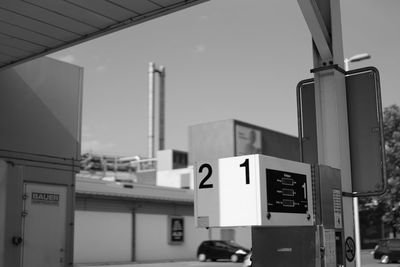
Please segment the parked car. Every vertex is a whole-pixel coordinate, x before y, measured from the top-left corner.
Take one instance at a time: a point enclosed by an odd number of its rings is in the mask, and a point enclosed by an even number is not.
[[[250,251],[245,257],[243,263],[243,267],[252,267],[252,252]]]
[[[206,241],[203,241],[198,248],[197,253],[197,257],[199,261],[203,261],[210,260],[214,261],[219,260],[229,260],[232,262],[242,262],[246,256],[250,251],[250,250],[230,241],[218,240],[210,240]]]
[[[380,262],[385,264],[391,262],[395,262],[400,260],[400,239],[384,239],[379,241],[379,242],[376,246],[373,252],[373,255],[374,259],[378,259]]]

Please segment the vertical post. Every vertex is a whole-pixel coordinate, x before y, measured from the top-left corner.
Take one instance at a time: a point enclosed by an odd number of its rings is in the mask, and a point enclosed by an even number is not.
[[[165,80],[166,74],[165,67],[161,66],[160,65],[159,74],[159,125],[159,150],[164,150],[165,148]]]
[[[353,199],[354,217],[355,245],[356,246],[355,250],[355,259],[356,267],[361,267],[361,252],[360,254],[361,248],[360,232],[359,215],[359,211],[358,204],[359,206],[358,197],[354,197]]]
[[[345,74],[334,68],[320,69],[322,67],[328,67],[336,64],[343,69],[343,48],[340,7],[340,1],[336,0],[297,0],[302,11],[313,38],[313,53],[315,73],[314,77],[315,81],[316,122],[317,130],[318,164],[327,165],[341,170],[341,183],[343,192],[352,192],[349,139],[348,132],[348,122],[345,79]],[[348,237],[354,237],[353,212],[352,197],[343,197],[344,240]],[[354,266],[354,262],[346,261],[346,266]]]
[[[356,267],[361,267],[361,254],[360,252],[361,248],[360,233],[359,214],[359,210],[358,205],[359,207],[358,197],[354,197],[353,199],[353,203],[354,225],[355,245],[356,246],[355,251],[356,249],[355,259]],[[349,67],[350,59],[345,58],[344,61],[345,72],[349,71]]]
[[[148,133],[148,157],[150,158],[154,158],[154,132],[155,110],[154,104],[155,86],[155,79],[154,75],[155,69],[155,65],[152,61],[149,64],[149,110],[148,108],[149,117],[148,128],[149,126]]]

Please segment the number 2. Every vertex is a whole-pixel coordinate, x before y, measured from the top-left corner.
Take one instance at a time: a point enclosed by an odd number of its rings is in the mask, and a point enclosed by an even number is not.
[[[206,184],[207,180],[211,177],[212,173],[212,168],[210,164],[204,163],[206,164],[202,164],[199,168],[199,172],[202,173],[204,168],[206,168],[208,171],[206,175],[201,181],[199,187],[199,189],[213,188],[213,184]]]

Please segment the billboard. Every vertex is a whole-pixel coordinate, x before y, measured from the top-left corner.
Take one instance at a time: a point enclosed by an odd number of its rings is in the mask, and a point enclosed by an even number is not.
[[[237,124],[235,126],[236,155],[236,156],[252,154],[261,154],[262,152],[261,131],[254,128],[244,126]]]
[[[225,120],[205,123],[189,127],[189,164],[194,164],[195,162],[207,159],[214,159],[237,156],[255,154],[262,154],[290,160],[299,161],[300,156],[299,149],[299,142],[297,137],[259,126],[238,120],[229,119]]]

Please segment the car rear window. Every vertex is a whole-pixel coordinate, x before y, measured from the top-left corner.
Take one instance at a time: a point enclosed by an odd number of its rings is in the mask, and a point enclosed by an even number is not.
[[[388,241],[389,247],[397,248],[400,248],[400,240],[390,240]]]
[[[387,240],[380,240],[378,244],[380,246],[386,246],[387,244]]]
[[[223,242],[215,242],[215,246],[217,247],[224,248],[229,248],[228,244],[222,241]]]

